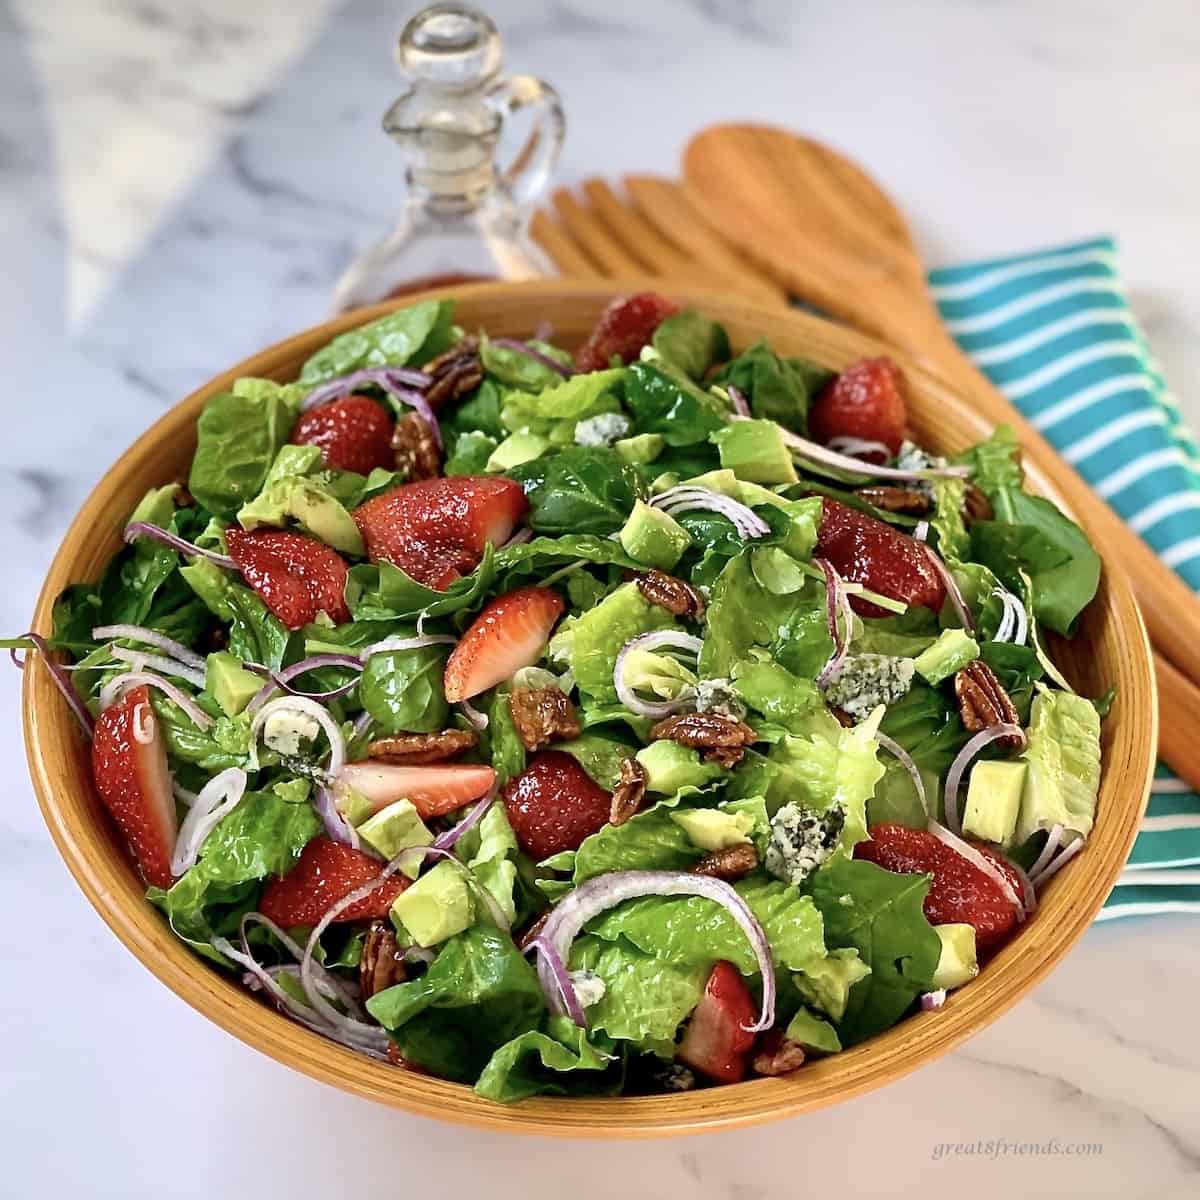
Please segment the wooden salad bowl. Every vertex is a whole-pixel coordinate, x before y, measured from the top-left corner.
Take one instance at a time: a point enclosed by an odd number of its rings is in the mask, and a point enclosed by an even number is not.
[[[78,884],[121,941],[176,994],[236,1037],[282,1063],[354,1094],[428,1116],[522,1133],[629,1138],[714,1131],[804,1113],[876,1088],[942,1055],[994,1020],[1034,987],[1071,949],[1103,904],[1130,851],[1148,794],[1157,737],[1156,699],[1149,646],[1134,598],[1120,573],[1107,572],[1073,642],[1057,641],[1052,651],[1080,693],[1096,696],[1115,684],[1117,699],[1103,726],[1103,773],[1095,827],[1086,850],[1048,885],[1039,910],[972,983],[952,993],[943,1010],[917,1014],[861,1045],[808,1064],[790,1076],[655,1097],[580,1099],[535,1098],[506,1107],[477,1097],[471,1088],[366,1059],[293,1023],[196,955],[172,935],[161,913],[144,900],[144,888],[93,791],[87,749],[48,673],[33,664],[24,677],[24,726],[31,776],[49,830]],[[148,488],[186,476],[195,443],[195,422],[205,401],[244,374],[290,381],[310,354],[338,333],[413,298],[339,317],[261,352],[211,381],[165,415],[121,457],[88,498],[55,557],[37,605],[33,628],[48,636],[54,599],[69,583],[95,580],[118,548],[125,519]],[[559,345],[577,347],[610,297],[646,287],[646,280],[482,284],[440,291],[457,299],[457,322],[499,336],[528,336],[541,321],[552,321]],[[766,337],[780,353],[804,355],[835,369],[884,349],[878,342],[811,316],[748,303],[699,289],[676,288],[674,298],[724,322],[737,349]],[[916,439],[940,452],[956,452],[990,433],[969,402],[898,354],[907,379]],[[1031,467],[1030,488],[1058,501],[1053,482]]]

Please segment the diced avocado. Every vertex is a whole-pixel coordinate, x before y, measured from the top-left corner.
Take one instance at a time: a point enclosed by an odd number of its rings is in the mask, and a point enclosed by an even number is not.
[[[791,502],[769,489],[755,482],[739,479],[730,468],[724,468],[707,472],[683,482],[690,486],[703,487],[736,500],[751,507],[769,504],[778,507],[788,507]]]
[[[671,471],[667,471],[654,478],[650,485],[650,495],[656,495],[673,487],[678,485],[681,481],[678,473]]]
[[[549,439],[538,434],[526,431],[520,431],[511,434],[497,445],[488,459],[485,468],[489,472],[502,472],[538,458],[550,447]]]
[[[977,761],[971,771],[963,820],[964,833],[992,843],[1009,845],[1016,825],[1027,771],[1026,763],[1018,760]]]
[[[244,529],[253,530],[264,526],[281,527],[289,516],[313,536],[342,553],[359,556],[365,552],[362,537],[351,515],[337,499],[315,483],[293,475],[267,485],[261,493],[239,510],[238,520]]]
[[[652,792],[670,795],[686,786],[701,787],[722,776],[723,770],[718,764],[703,762],[697,751],[667,740],[658,740],[639,750],[635,757],[647,774],[647,789]]]
[[[205,689],[211,694],[224,713],[230,717],[237,716],[264,685],[264,679],[245,669],[237,656],[227,651],[221,651],[206,656]]]
[[[392,920],[403,926],[420,946],[427,948],[438,944],[470,927],[474,921],[474,904],[462,870],[454,862],[442,861],[403,892],[391,905]]]
[[[915,669],[928,683],[936,685],[979,657],[979,644],[962,628],[951,628],[942,631],[938,638],[914,660]]]
[[[168,526],[175,511],[175,500],[179,492],[179,485],[174,483],[149,490],[138,504],[128,519],[128,523],[149,523],[164,529]]]
[[[959,922],[933,926],[941,942],[939,959],[933,975],[932,983],[934,989],[954,989],[972,980],[979,972],[977,957],[975,927]]]
[[[750,834],[755,824],[754,817],[748,812],[728,812],[717,809],[691,809],[671,812],[669,818],[683,829],[692,844],[702,850],[713,852],[751,843]]]
[[[832,1025],[806,1009],[801,1007],[792,1019],[785,1032],[786,1038],[797,1043],[810,1055],[836,1053],[842,1049],[840,1040]]]
[[[871,967],[859,958],[857,950],[850,948],[831,950],[825,957],[814,960],[793,977],[793,981],[805,1000],[824,1013],[835,1023],[840,1022],[845,1013],[850,988],[871,973]]]
[[[385,807],[357,826],[357,833],[387,859],[391,859],[403,849],[430,845],[434,838],[409,800],[401,799]],[[411,863],[400,869],[410,878],[417,878],[421,864],[421,856],[413,854]]]
[[[343,818],[355,827],[369,819],[375,810],[373,804],[363,795],[349,786],[342,786],[335,789],[336,805]]]
[[[687,531],[669,514],[638,500],[619,534],[620,544],[627,554],[640,563],[670,572],[692,541]]]
[[[613,448],[624,461],[631,464],[647,464],[657,459],[665,447],[665,440],[661,434],[647,433],[619,439],[614,443]]]
[[[732,470],[739,479],[759,484],[774,485],[795,483],[798,477],[780,426],[773,421],[763,420],[741,420],[732,422],[714,434],[711,439],[716,443],[722,467]]]

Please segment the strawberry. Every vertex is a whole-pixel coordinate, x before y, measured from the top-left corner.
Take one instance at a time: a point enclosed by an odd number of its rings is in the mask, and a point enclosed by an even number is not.
[[[260,596],[270,611],[293,631],[314,620],[319,612],[325,611],[336,624],[350,621],[350,615],[344,596],[348,572],[346,563],[334,549],[315,539],[288,531],[263,529],[250,532],[232,526],[224,532],[229,553],[246,581]]]
[[[427,587],[442,590],[478,565],[487,544],[499,545],[508,539],[529,508],[520,484],[502,477],[463,476],[431,479],[404,485],[366,502],[353,512],[371,562],[390,562]]]
[[[933,878],[924,903],[924,914],[932,924],[967,923],[975,927],[977,949],[980,954],[996,949],[1014,929],[1018,918],[1015,909],[997,882],[928,831],[889,823],[871,826],[869,839],[858,843],[854,849],[854,858],[873,862],[887,870],[899,873],[927,873]],[[1021,883],[1015,871],[1000,855],[987,846],[972,842],[973,847],[1004,871],[1017,897],[1021,896]]]
[[[727,961],[718,961],[712,969],[702,997],[693,1013],[677,1050],[676,1059],[709,1078],[722,1083],[738,1082],[745,1078],[748,1052],[754,1047],[755,1034],[746,1028],[755,1024],[757,1015],[753,1001],[737,968]]]
[[[340,776],[342,782],[369,801],[374,813],[400,799],[409,799],[423,820],[454,811],[485,795],[495,783],[495,771],[490,767],[476,764],[424,765],[419,766],[391,764],[369,760],[345,765]]]
[[[611,795],[594,782],[574,757],[561,751],[542,751],[531,758],[523,772],[509,781],[503,795],[510,823],[522,850],[538,861],[563,851],[577,849],[584,839],[599,830],[608,822],[611,809]]]
[[[827,558],[845,579],[861,583],[884,596],[939,612],[946,598],[945,587],[924,545],[890,525],[829,498],[825,498],[815,554]],[[885,611],[857,597],[851,597],[851,605],[861,616],[887,616]]]
[[[857,361],[848,367],[821,391],[808,415],[809,431],[816,440],[826,444],[835,437],[842,436],[878,441],[886,444],[893,455],[899,453],[903,440],[907,417],[900,370],[891,359],[881,356]]]
[[[259,903],[259,911],[284,929],[317,924],[329,908],[357,889],[369,883],[380,874],[382,863],[361,851],[318,835],[307,843],[295,865],[285,875],[271,879],[266,885]],[[351,921],[384,918],[396,897],[408,886],[408,880],[394,874],[368,895],[339,914],[335,921]]]
[[[96,723],[92,744],[93,779],[101,799],[128,842],[146,883],[165,889],[172,884],[171,861],[177,834],[176,811],[164,740],[150,702],[148,688],[143,685],[127,691],[121,699],[103,711]]]
[[[446,699],[452,703],[466,700],[510,678],[521,668],[534,664],[541,655],[554,625],[564,611],[564,602],[556,592],[546,587],[526,586],[504,594],[489,602],[470,625],[449,657],[445,669],[444,683]]]
[[[634,362],[643,347],[650,343],[653,333],[662,321],[679,311],[679,306],[655,292],[646,292],[613,300],[602,313],[587,340],[576,356],[576,365],[580,371],[588,372],[608,368],[614,355],[626,364]]]
[[[355,472],[365,475],[375,468],[395,469],[396,462],[392,444],[394,420],[381,404],[367,396],[351,395],[312,409],[300,416],[293,429],[290,440],[292,444],[303,445],[308,444],[320,447],[323,463],[330,468]]]

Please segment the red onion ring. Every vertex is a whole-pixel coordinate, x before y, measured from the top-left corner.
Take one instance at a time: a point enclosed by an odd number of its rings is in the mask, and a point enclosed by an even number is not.
[[[160,674],[180,678],[201,690],[205,687],[206,677],[203,669],[197,669],[174,658],[113,645],[109,647],[109,652],[116,660],[130,664],[133,670],[153,669]]]
[[[745,395],[737,386],[727,383],[724,387],[736,413],[741,417],[748,418],[752,417],[751,408]]]
[[[1041,889],[1054,875],[1083,849],[1087,840],[1081,836],[1061,850],[1051,863],[1043,869],[1033,882],[1037,889]]]
[[[920,543],[924,548],[931,563],[941,578],[964,629],[969,633],[975,633],[975,623],[958,585],[952,573],[938,554],[925,543]]]
[[[915,540],[923,543],[927,541],[930,525],[927,520],[920,520],[914,528],[912,535]]]
[[[93,736],[94,721],[84,702],[75,689],[65,668],[53,658],[47,640],[39,634],[29,631],[21,636],[30,641],[41,654],[41,659],[52,681],[63,697],[87,739]],[[20,669],[24,670],[24,660],[17,657],[16,648],[12,648],[9,655]]]
[[[963,466],[932,467],[914,470],[908,470],[878,466],[836,452],[800,436],[781,426],[781,433],[785,442],[797,457],[802,459],[810,466],[824,467],[867,477],[914,481],[935,478],[961,478],[970,475],[970,467]]]
[[[818,687],[824,688],[838,675],[849,650],[851,630],[847,595],[844,589],[844,583],[837,569],[825,558],[814,558],[813,563],[819,567],[824,575],[826,584],[826,611],[827,627],[834,644],[833,653],[816,679]],[[839,627],[839,613],[845,617],[845,631]]]
[[[1035,881],[1045,867],[1048,866],[1058,847],[1064,832],[1064,826],[1056,823],[1049,831],[1046,842],[1037,858],[1028,870],[1029,878]]]
[[[635,649],[652,649],[658,646],[673,646],[699,655],[703,645],[701,638],[671,630],[662,630],[636,636],[621,648],[614,663],[613,680],[618,699],[630,711],[644,717],[660,719],[686,709],[691,702],[691,697],[684,695],[668,701],[648,701],[640,699],[624,680],[624,669],[628,654]]]
[[[522,353],[533,359],[566,379],[576,374],[574,369],[557,361],[525,342],[512,338],[503,337],[491,339],[491,344],[500,347]]]
[[[458,702],[457,706],[474,729],[480,732],[487,729],[489,724],[489,717],[466,700]]]
[[[291,680],[312,670],[327,667],[336,667],[354,670],[360,674],[363,668],[362,660],[356,655],[327,653],[314,655],[276,672],[267,672],[269,680],[250,701],[245,711],[254,714],[272,695],[281,690],[296,696],[304,696],[316,700],[334,699],[349,692],[358,683],[357,679],[323,693],[303,693],[290,686]]]
[[[362,663],[377,654],[416,649],[438,644],[455,644],[457,639],[451,635],[431,635],[419,634],[414,637],[392,636],[367,646],[359,652],[359,658]]]
[[[1021,897],[1025,913],[1028,915],[1037,910],[1037,899],[1035,887],[1025,870],[1019,864],[1007,859],[1009,866],[1017,876],[1021,887]]]
[[[247,786],[247,772],[235,767],[222,771],[208,780],[195,799],[178,832],[171,863],[171,872],[174,877],[180,877],[196,863],[199,851],[206,839],[220,821],[240,803]]]
[[[724,516],[732,522],[739,533],[745,538],[752,539],[764,536],[770,532],[770,526],[750,508],[740,502],[713,490],[696,485],[681,484],[661,492],[649,501],[650,506],[659,508],[671,515],[687,511],[706,510]]]
[[[325,708],[314,700],[303,696],[286,696],[269,701],[258,710],[250,726],[251,758],[253,769],[257,769],[257,743],[258,735],[270,715],[277,711],[287,711],[300,712],[312,717],[320,725],[328,740],[330,747],[330,757],[326,769],[330,776],[337,776],[346,760],[346,743],[342,730]]]
[[[1020,737],[1023,746],[1027,740],[1024,730],[1016,724],[1002,723],[990,726],[971,737],[961,749],[948,770],[944,788],[945,823],[954,834],[961,834],[962,828],[959,806],[959,789],[962,776],[970,762],[990,743],[1003,737]]]
[[[104,626],[99,626],[92,629],[92,639],[98,642],[113,640],[127,640],[136,641],[162,650],[171,657],[188,666],[198,670],[205,670],[206,659],[183,644],[156,631],[147,627],[131,624],[115,624]]]
[[[946,989],[943,988],[924,993],[920,997],[920,1006],[923,1011],[935,1011],[940,1009],[944,1006],[947,996]]]
[[[337,806],[332,789],[324,785],[318,785],[313,800],[313,807],[321,821],[326,834],[332,840],[368,854],[373,857],[380,857],[370,845],[364,845],[356,830],[342,815]]]
[[[539,937],[531,940],[524,952],[535,950],[539,957],[538,970],[540,979],[543,973],[542,964],[545,964],[545,972],[552,980],[565,1012],[575,1024],[581,1028],[586,1028],[586,1017],[569,972],[562,958],[551,943]]]
[[[968,843],[945,827],[931,819],[927,824],[928,831],[994,881],[1000,888],[1006,900],[1010,902],[1016,912],[1019,923],[1024,921],[1026,914],[1025,904],[1013,888],[1005,873],[989,859]]]
[[[127,543],[131,543],[139,536],[149,537],[181,553],[194,557],[204,558],[225,569],[238,570],[237,565],[231,557],[216,552],[203,549],[168,531],[147,522],[134,522],[125,526],[122,539]]]
[[[531,540],[533,536],[533,530],[526,526],[518,530],[502,545],[497,548],[498,552],[508,548],[523,544]]]
[[[910,776],[927,820],[930,814],[924,782],[917,764],[903,747],[889,736],[878,730],[875,735],[880,746],[897,758]]]
[[[832,437],[826,444],[827,449],[839,454],[858,459],[862,459],[864,455],[873,454],[879,454],[884,463],[892,457],[891,451],[889,446],[879,441],[845,435]]]
[[[449,830],[439,835],[432,843],[432,848],[436,850],[450,850],[466,833],[479,824],[495,800],[494,788],[489,794],[477,802],[466,816]]]
[[[212,727],[213,719],[200,708],[192,698],[175,685],[160,676],[147,671],[132,671],[112,678],[102,689],[99,699],[101,712],[111,706],[128,688],[145,684],[161,691],[185,712],[194,725],[203,731]]]

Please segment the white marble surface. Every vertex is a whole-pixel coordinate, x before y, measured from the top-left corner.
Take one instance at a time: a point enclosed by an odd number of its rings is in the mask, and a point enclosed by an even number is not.
[[[961,1051],[883,1092],[793,1123],[716,1137],[634,1146],[517,1141],[391,1113],[306,1081],[233,1041],[170,995],[116,944],[70,881],[40,822],[23,769],[15,677],[0,691],[2,744],[13,780],[0,811],[0,1196],[162,1197],[432,1194],[513,1197],[699,1195],[744,1200],[771,1195],[1192,1196],[1200,1192],[1200,1051],[1194,1030],[1199,965],[1194,919],[1168,918],[1095,928],[1047,984]],[[1,629],[24,629],[41,575],[74,510],[120,448],[187,390],[246,353],[321,316],[339,266],[394,212],[399,175],[376,124],[396,90],[389,41],[412,6],[361,0],[14,0],[0,15],[0,376]],[[561,174],[673,169],[687,132],[717,118],[759,117],[816,131],[871,164],[911,214],[930,262],[962,260],[1112,230],[1122,239],[1126,281],[1184,407],[1200,419],[1200,257],[1196,223],[1200,146],[1196,73],[1200,34],[1194,3],[863,3],[712,0],[496,0],[513,68],[547,76],[563,91],[572,126]],[[937,1143],[988,1140],[1101,1144],[1095,1156],[934,1157]]]

